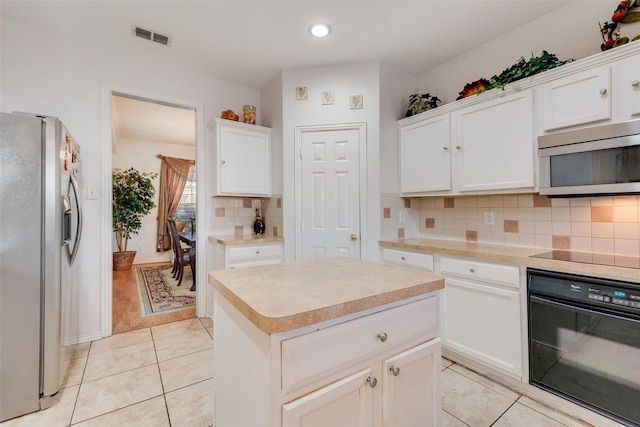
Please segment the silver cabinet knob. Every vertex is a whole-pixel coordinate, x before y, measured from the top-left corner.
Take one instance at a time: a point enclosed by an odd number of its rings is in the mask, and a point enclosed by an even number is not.
[[[372,376],[368,377],[366,381],[369,385],[371,388],[375,388],[377,384],[377,379],[374,377],[370,377]]]
[[[449,148],[445,146],[443,148],[444,151],[448,151]]]
[[[606,88],[604,88],[600,90],[600,94],[604,96],[605,95],[609,92],[608,91]]]
[[[636,88],[640,87],[640,81],[638,80],[634,80],[631,84],[632,87]]]
[[[221,163],[223,165],[227,162],[224,160],[222,160]]]
[[[256,250],[256,255],[259,255],[260,253],[260,251],[258,250]]]
[[[475,273],[475,269],[471,268],[469,269],[470,273]]]
[[[380,332],[377,334],[377,338],[382,342],[385,342],[387,339],[387,334],[384,332]]]
[[[389,367],[389,371],[395,376],[398,376],[400,372],[400,368],[396,366],[392,365]]]
[[[402,261],[405,261],[405,257],[403,255],[401,258]]]
[[[461,146],[457,145],[459,146],[456,146],[457,151],[458,150],[461,150]]]

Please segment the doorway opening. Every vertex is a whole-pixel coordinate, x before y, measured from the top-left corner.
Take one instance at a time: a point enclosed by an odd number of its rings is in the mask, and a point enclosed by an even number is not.
[[[142,219],[140,231],[129,240],[127,249],[137,251],[132,269],[125,271],[112,271],[104,293],[103,336],[175,321],[196,316],[198,300],[204,295],[196,286],[199,268],[196,263],[196,225],[199,212],[205,210],[198,202],[198,182],[204,182],[197,167],[198,143],[203,138],[198,131],[199,113],[196,107],[187,103],[159,100],[157,96],[133,95],[130,91],[109,90],[107,94],[109,103],[109,122],[111,133],[109,176],[112,170],[134,168],[142,172],[157,173],[154,183],[156,207]],[[178,234],[189,234],[187,241],[191,243],[191,247],[182,244],[187,257],[194,260],[191,270],[187,265],[179,287],[172,266],[177,265],[176,254],[167,230],[167,219],[173,219],[180,223],[186,223],[186,228]],[[184,163],[185,180],[170,192],[172,187],[164,179],[162,192],[168,191],[176,202],[169,207],[166,203],[160,203],[161,164],[174,161]],[[115,240],[110,231],[110,252]],[[163,289],[176,297],[167,302],[167,293]],[[109,228],[111,228],[111,215],[109,215]],[[163,244],[163,234],[168,236]],[[161,299],[154,302],[155,296]]]

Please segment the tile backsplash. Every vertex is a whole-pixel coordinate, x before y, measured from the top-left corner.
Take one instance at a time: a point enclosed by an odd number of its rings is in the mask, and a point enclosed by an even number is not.
[[[213,198],[214,207],[213,230],[213,235],[245,235],[254,234],[253,227],[256,216],[256,208],[260,209],[265,222],[265,234],[270,235],[280,235],[282,229],[282,197],[277,195],[270,198],[260,199],[249,198],[221,197],[217,197]]]
[[[640,256],[639,234],[640,212],[640,196],[552,198],[535,194],[446,197],[403,199],[396,194],[381,194],[382,216],[382,239],[400,238],[401,232],[406,237],[418,237],[560,249],[632,256]],[[492,212],[494,224],[485,224],[485,212]],[[405,210],[405,223],[399,223],[399,210]]]

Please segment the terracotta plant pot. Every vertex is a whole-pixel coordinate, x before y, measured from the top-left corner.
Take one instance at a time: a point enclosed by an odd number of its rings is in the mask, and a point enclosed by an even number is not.
[[[135,251],[125,251],[121,252],[113,252],[113,271],[123,271],[130,270],[132,266],[135,256],[137,252]]]

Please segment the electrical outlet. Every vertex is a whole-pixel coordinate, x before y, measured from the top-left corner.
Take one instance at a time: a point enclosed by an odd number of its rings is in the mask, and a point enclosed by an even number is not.
[[[86,189],[86,199],[89,200],[97,200],[98,198],[98,193],[96,188],[95,187],[87,186]]]
[[[484,224],[487,225],[491,225],[495,224],[495,212],[493,211],[484,211]]]
[[[399,221],[400,223],[404,223],[405,221],[405,212],[404,210],[400,210],[399,213]]]

